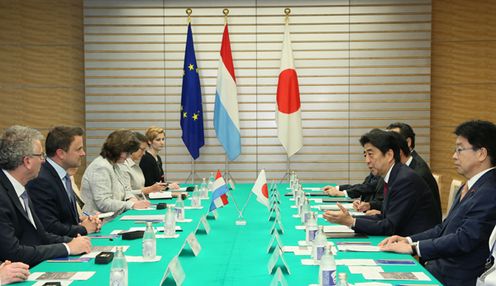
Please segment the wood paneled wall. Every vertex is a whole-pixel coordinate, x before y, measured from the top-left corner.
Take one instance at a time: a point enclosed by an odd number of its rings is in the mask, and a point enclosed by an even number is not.
[[[496,122],[496,29],[496,2],[480,0],[471,1],[457,0],[437,0],[432,2],[432,81],[431,126],[431,166],[433,171],[443,175],[443,184],[442,197],[443,207],[446,208],[449,184],[453,178],[462,179],[453,168],[452,159],[455,136],[453,132],[456,126],[464,121],[471,119],[482,119]]]
[[[40,130],[45,134],[51,126],[63,124],[83,127],[85,122],[84,111],[83,7],[82,1],[62,0],[1,0],[0,8],[0,129],[16,124],[29,126]]]

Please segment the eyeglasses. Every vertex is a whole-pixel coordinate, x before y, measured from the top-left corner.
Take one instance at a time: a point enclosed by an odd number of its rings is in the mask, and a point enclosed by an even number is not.
[[[45,152],[41,152],[43,153],[37,153],[39,154],[34,153],[29,155],[30,156],[37,156],[41,158],[42,160],[46,160],[47,156]]]
[[[458,154],[460,154],[462,151],[471,150],[475,151],[479,149],[478,148],[470,147],[465,148],[460,146],[456,147],[455,146],[454,152]]]

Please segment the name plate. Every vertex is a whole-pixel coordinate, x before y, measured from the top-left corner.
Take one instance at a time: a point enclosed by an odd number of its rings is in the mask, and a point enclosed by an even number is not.
[[[267,248],[267,253],[273,252],[275,249],[279,248],[283,249],[283,245],[280,239],[278,232],[274,232],[274,233],[272,236]]]
[[[161,285],[163,285],[165,281],[171,273],[173,279],[176,284],[176,285],[180,286],[184,283],[185,277],[185,273],[183,268],[179,261],[178,256],[175,256],[169,263],[162,279]]]
[[[200,253],[201,249],[201,247],[193,231],[192,233],[190,233],[186,239],[186,240],[188,244],[192,250],[195,256],[196,256]]]
[[[209,234],[211,229],[211,228],[206,218],[206,216],[202,216],[200,220],[200,224],[203,225],[204,228],[206,233]]]
[[[290,274],[290,270],[289,267],[284,258],[284,256],[283,252],[281,248],[277,247],[274,251],[270,258],[267,267],[269,275],[270,274],[272,274],[275,266],[277,265],[279,261],[283,264],[282,265],[286,270],[288,274]]]
[[[278,285],[284,286],[288,286],[288,284],[282,272],[281,268],[278,267],[274,276],[271,282],[270,286],[280,286]]]

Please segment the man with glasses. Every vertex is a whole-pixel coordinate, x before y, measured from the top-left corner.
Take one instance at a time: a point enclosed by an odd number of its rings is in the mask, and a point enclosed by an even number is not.
[[[382,241],[379,245],[383,251],[389,251],[416,254],[427,262],[425,267],[444,285],[475,285],[477,277],[484,271],[486,260],[491,255],[487,245],[492,230],[496,222],[496,125],[490,122],[477,120],[465,122],[456,128],[456,145],[453,157],[455,167],[458,173],[466,177],[468,181],[459,190],[447,218],[440,224],[428,230],[408,237],[392,236]]]
[[[0,261],[18,261],[33,266],[45,260],[60,257],[90,252],[91,244],[87,237],[80,237],[72,238],[65,236],[61,236],[46,232],[42,224],[35,213],[34,208],[25,187],[28,182],[37,177],[46,156],[43,152],[41,141],[43,137],[38,130],[20,126],[13,126],[6,129],[0,138],[0,196]]]
[[[75,237],[79,234],[84,235],[98,231],[101,226],[101,222],[97,217],[79,216],[76,204],[79,203],[82,209],[82,201],[73,190],[71,177],[66,171],[71,168],[76,168],[80,166],[82,158],[86,155],[84,150],[83,139],[83,130],[78,127],[57,126],[50,130],[45,141],[45,148],[49,158],[42,165],[38,177],[29,182],[26,187],[30,197],[35,207],[36,213],[47,231],[55,234]]]

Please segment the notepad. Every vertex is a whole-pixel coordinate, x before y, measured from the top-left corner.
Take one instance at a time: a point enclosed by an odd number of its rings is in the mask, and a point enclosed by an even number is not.
[[[162,192],[153,192],[148,194],[150,200],[151,199],[167,199],[172,198],[172,193],[169,191],[164,191]]]

